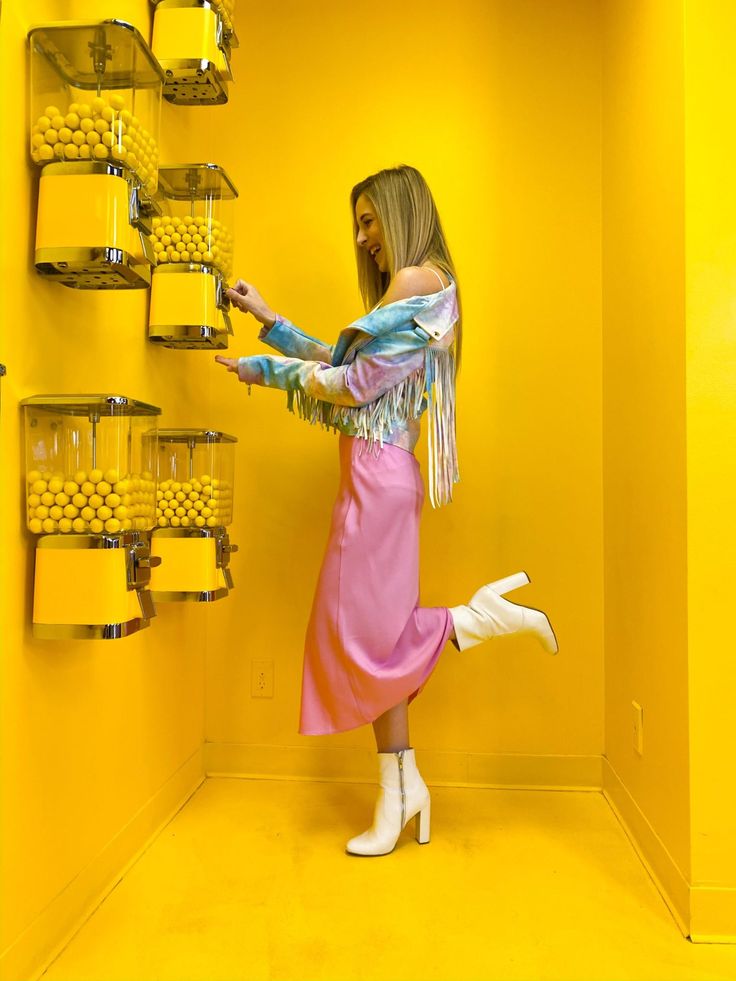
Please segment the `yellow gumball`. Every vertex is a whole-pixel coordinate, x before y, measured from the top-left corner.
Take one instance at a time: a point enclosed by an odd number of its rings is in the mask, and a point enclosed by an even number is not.
[[[112,509],[106,505],[103,505],[97,508],[97,517],[102,520],[105,521],[112,518]]]
[[[102,507],[104,503],[103,497],[96,493],[93,493],[89,498],[89,506],[95,509]]]
[[[86,133],[79,129],[74,131],[72,135],[72,141],[75,145],[79,146],[86,145]]]
[[[51,127],[57,131],[65,126],[65,122],[64,117],[60,114],[51,117]]]
[[[86,139],[88,144],[93,148],[100,144],[100,134],[94,129],[87,133]]]
[[[96,534],[98,534],[102,532],[104,528],[104,522],[97,518],[92,518],[89,523],[90,531]]]
[[[110,533],[115,533],[119,531],[121,527],[121,522],[117,519],[113,517],[109,517],[105,522],[105,530]]]
[[[96,515],[95,509],[89,505],[81,508],[80,516],[87,522],[92,520]]]
[[[92,155],[92,148],[88,144],[84,144],[79,147],[79,159],[91,159]]]
[[[63,509],[64,517],[72,519],[76,518],[79,514],[79,508],[72,504],[67,504]]]
[[[125,104],[125,100],[121,95],[117,94],[112,94],[109,98],[110,105],[114,110],[118,111],[122,110]]]
[[[52,147],[47,145],[39,147],[37,152],[39,160],[46,161],[50,160],[54,158],[54,151]]]
[[[105,100],[101,97],[96,97],[92,99],[91,105],[92,111],[99,115],[106,106]]]
[[[63,533],[69,533],[72,529],[72,520],[65,517],[60,518],[58,523],[59,531]]]
[[[63,510],[59,505],[55,505],[50,507],[48,517],[57,522],[63,516]]]
[[[95,468],[89,472],[88,478],[92,483],[96,484],[103,479],[104,475],[102,469]]]
[[[72,522],[72,527],[74,532],[78,533],[82,533],[86,531],[87,527],[87,522],[80,517],[76,517]]]
[[[39,534],[42,533],[42,521],[37,518],[33,518],[29,520],[28,525],[30,531],[35,534]]]
[[[65,145],[64,150],[64,154],[65,158],[71,160],[79,158],[79,147],[74,143],[70,143]]]
[[[45,518],[42,523],[42,528],[45,533],[50,534],[55,533],[58,527],[57,522],[50,518]]]
[[[105,497],[112,492],[112,486],[108,481],[104,480],[98,481],[96,489],[98,494]]]
[[[78,129],[81,121],[79,116],[76,111],[70,111],[65,118],[65,123],[66,127],[72,130]]]
[[[95,159],[107,159],[109,156],[109,150],[105,145],[100,143],[95,146],[93,150],[93,155]]]

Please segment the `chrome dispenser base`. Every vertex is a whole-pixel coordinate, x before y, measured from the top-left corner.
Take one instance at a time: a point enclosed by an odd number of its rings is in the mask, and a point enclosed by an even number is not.
[[[167,60],[161,63],[165,73],[163,96],[169,102],[180,105],[221,105],[228,102],[227,82],[212,61],[207,60],[185,59]]]
[[[123,250],[105,247],[84,249],[80,248],[40,249],[35,252],[35,266],[39,274],[67,287],[79,289],[138,289],[149,288],[151,281],[151,266],[137,261]]]
[[[227,349],[229,344],[229,331],[218,331],[207,325],[174,325],[168,326],[154,325],[149,330],[149,340],[162,346],[174,349],[200,349],[220,350]]]
[[[37,624],[33,623],[33,636],[39,639],[87,639],[98,640],[119,639],[130,635],[150,626],[151,622],[149,618],[138,618],[124,623],[95,625]]]

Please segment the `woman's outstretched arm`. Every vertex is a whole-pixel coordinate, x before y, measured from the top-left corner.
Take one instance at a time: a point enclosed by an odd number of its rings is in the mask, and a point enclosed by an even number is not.
[[[250,313],[263,325],[257,337],[285,356],[308,360],[325,361],[331,364],[333,347],[302,331],[287,319],[275,313],[253,285],[239,279],[233,288],[226,290],[226,295],[234,307],[244,313]]]

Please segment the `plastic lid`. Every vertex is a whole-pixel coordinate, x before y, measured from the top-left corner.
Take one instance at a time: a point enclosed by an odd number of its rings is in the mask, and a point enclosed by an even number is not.
[[[158,433],[159,443],[165,442],[184,443],[218,443],[222,442],[237,443],[237,438],[231,435],[218,431],[214,431],[194,429],[158,429]]]
[[[159,407],[117,395],[93,394],[88,395],[72,394],[63,395],[37,395],[21,400],[21,405],[47,409],[71,415],[82,415],[96,413],[102,416],[134,416],[159,415],[162,411]]]
[[[93,23],[73,21],[41,26],[31,29],[28,34],[32,50],[44,55],[64,81],[78,88],[96,90],[101,80],[103,89],[162,86],[165,79],[163,70],[138,30],[127,22],[115,18]]]
[[[194,163],[190,164],[174,164],[160,165],[158,170],[159,190],[165,197],[174,200],[220,199],[233,199],[238,197],[238,191],[224,170],[220,166],[209,163]]]

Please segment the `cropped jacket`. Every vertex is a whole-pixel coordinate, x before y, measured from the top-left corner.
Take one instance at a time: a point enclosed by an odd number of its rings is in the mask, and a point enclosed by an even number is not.
[[[452,501],[452,485],[459,480],[455,431],[455,330],[458,314],[455,282],[451,281],[447,288],[432,294],[410,297],[375,309],[344,328],[332,347],[304,332],[280,315],[272,326],[261,329],[259,338],[283,356],[259,355],[238,358],[238,378],[249,385],[255,384],[287,391],[287,408],[310,422],[367,440],[368,447],[377,453],[386,441],[412,452],[418,439],[422,412],[428,411],[429,494],[433,508]]]

